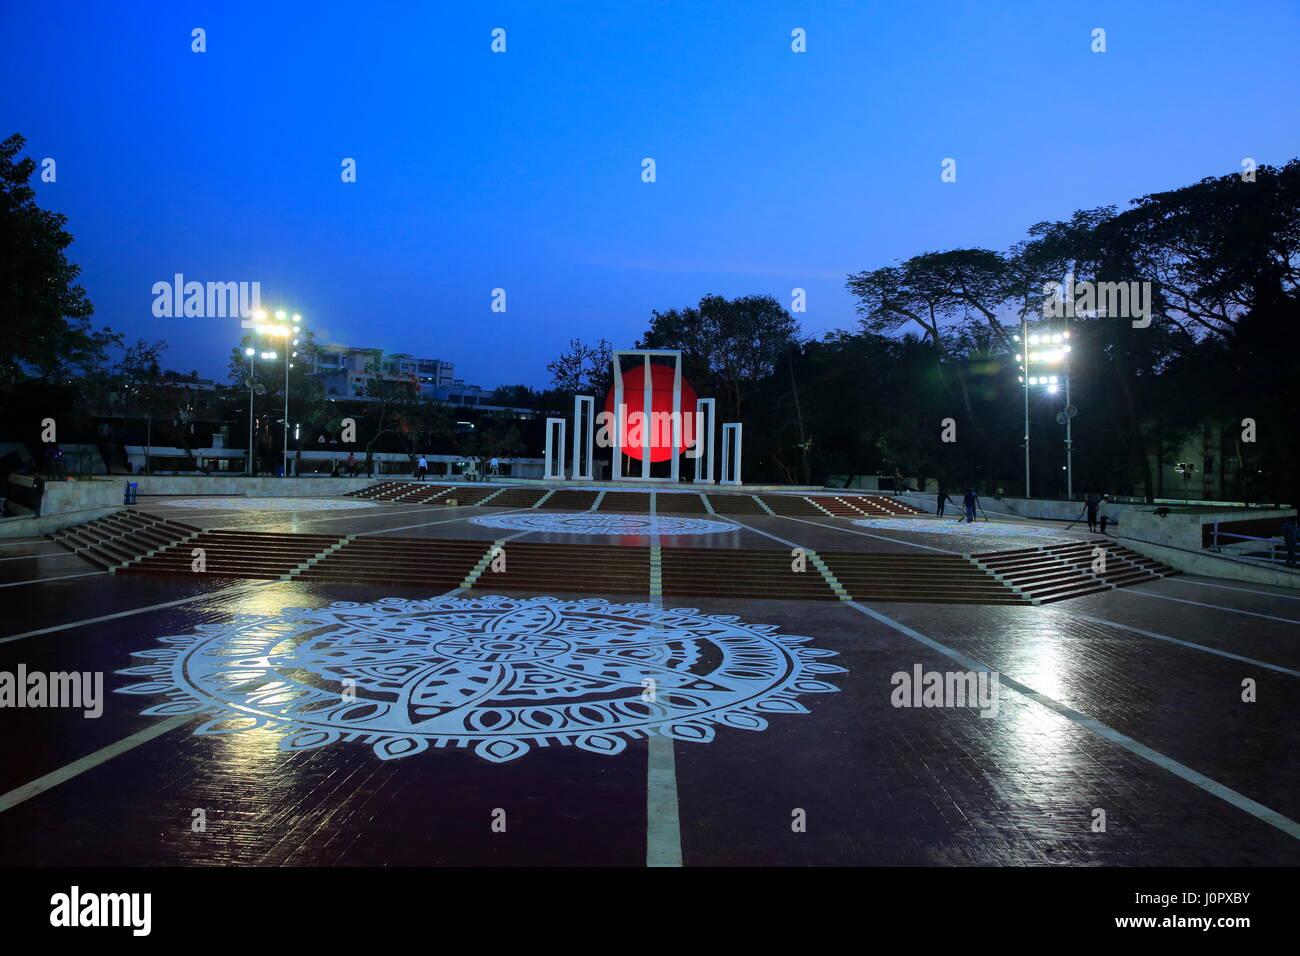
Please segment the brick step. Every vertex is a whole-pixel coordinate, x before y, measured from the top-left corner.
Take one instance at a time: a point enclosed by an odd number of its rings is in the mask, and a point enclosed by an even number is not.
[[[783,516],[816,517],[827,517],[826,512],[814,505],[809,498],[780,495],[765,495],[760,496],[765,504],[775,513]]]
[[[656,496],[656,512],[664,514],[709,514],[701,496],[696,493],[661,493]]]
[[[511,489],[504,492],[490,503],[492,507],[513,508],[530,508],[546,495],[545,490],[526,488],[520,489]]]
[[[649,513],[650,497],[649,493],[621,492],[607,492],[597,508],[597,512],[619,512],[630,514],[644,515]]]
[[[542,510],[553,510],[586,511],[590,509],[598,496],[598,492],[590,491],[557,491],[538,507]]]
[[[707,494],[709,503],[715,513],[724,515],[733,514],[764,515],[768,513],[750,496],[738,494],[734,495],[715,494]]]

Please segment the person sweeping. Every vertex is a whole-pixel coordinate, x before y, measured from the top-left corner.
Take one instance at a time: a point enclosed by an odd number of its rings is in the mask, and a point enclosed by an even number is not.
[[[937,496],[937,516],[943,518],[946,504],[950,503],[956,508],[957,504],[945,491],[940,490]]]

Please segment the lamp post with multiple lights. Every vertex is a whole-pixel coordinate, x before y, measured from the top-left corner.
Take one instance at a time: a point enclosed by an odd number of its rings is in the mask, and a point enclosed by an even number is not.
[[[286,311],[278,311],[275,315],[277,323],[260,322],[255,328],[256,332],[287,340],[284,345],[284,394],[282,454],[282,477],[289,477],[288,456],[289,412],[289,373],[293,365],[292,359],[297,357],[298,336],[301,331],[301,316],[295,313],[290,321]],[[275,360],[277,353],[263,353],[263,358],[269,357]],[[265,312],[259,312],[256,317],[260,320],[265,320],[266,316]]]
[[[1030,332],[1027,319],[1023,317],[1021,333],[1013,338],[1024,351],[1015,355],[1020,372],[1019,380],[1024,391],[1025,495],[1030,496],[1029,392],[1031,388],[1042,388],[1054,396],[1063,386],[1066,405],[1065,411],[1058,418],[1066,427],[1065,445],[1066,449],[1067,497],[1072,498],[1072,436],[1071,421],[1077,411],[1071,403],[1068,366],[1071,349],[1069,331]],[[1046,375],[1035,368],[1046,366]]]

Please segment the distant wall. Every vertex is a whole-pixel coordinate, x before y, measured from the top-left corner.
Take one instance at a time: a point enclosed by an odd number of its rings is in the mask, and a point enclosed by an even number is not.
[[[40,502],[41,516],[28,515],[19,517],[0,518],[0,538],[43,535],[59,529],[111,514],[123,505],[124,485],[115,481],[101,479],[80,481],[50,481],[45,483]],[[30,490],[34,480],[32,476],[10,475],[9,486]],[[15,512],[29,509],[14,508]],[[6,491],[6,497],[13,492]]]
[[[194,476],[136,475],[114,479],[120,505],[125,483],[129,480],[137,484],[139,495],[211,495],[325,497],[339,496],[368,487],[380,479],[365,477],[354,478],[300,477],[288,478],[233,476]]]

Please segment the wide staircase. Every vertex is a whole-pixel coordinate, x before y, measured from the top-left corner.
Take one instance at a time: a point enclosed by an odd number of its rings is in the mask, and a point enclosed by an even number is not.
[[[656,511],[660,514],[693,514],[704,515],[708,513],[703,497],[697,492],[666,492],[656,494]]]
[[[729,494],[711,493],[706,496],[710,506],[715,514],[726,515],[763,515],[768,514],[753,496],[748,494]]]
[[[355,538],[294,575],[295,579],[343,584],[369,584],[375,587],[398,585],[445,591],[460,586],[483,558],[489,544],[482,541],[367,536]]]
[[[1024,605],[1030,603],[993,575],[960,555],[877,554],[856,552],[819,552],[820,556],[836,579],[852,599],[867,602],[877,601],[958,604]]]
[[[1065,544],[976,554],[971,556],[973,561],[1010,584],[1037,603],[1049,603],[1158,579],[1182,573],[1173,568],[1148,558],[1109,539],[1098,538]]]
[[[243,531],[209,530],[154,553],[143,556],[117,569],[118,574],[145,574],[194,575],[259,579],[276,579],[288,576],[290,572],[332,547],[337,547],[347,540],[344,536],[313,534],[279,534]]]
[[[549,510],[578,511],[588,511],[595,502],[599,493],[594,491],[570,490],[558,490],[538,504],[537,508]]]
[[[501,492],[500,487],[475,483],[420,482],[388,480],[348,494],[353,497],[398,503],[439,505],[454,499],[459,507],[485,504],[491,507],[586,511],[596,505],[598,511],[629,514],[649,514],[652,492],[625,490],[612,486],[603,494],[589,490],[519,486]],[[713,491],[709,492],[654,492],[655,513],[672,514],[767,515],[810,518],[841,517],[892,517],[924,514],[918,508],[887,495],[810,495]]]
[[[48,534],[48,539],[70,549],[89,562],[103,569],[112,570],[152,552],[167,548],[200,532],[197,527],[169,519],[156,517],[130,509],[125,509],[114,514]]]
[[[601,512],[616,512],[628,514],[649,514],[650,508],[650,494],[645,492],[607,491],[596,509]]]
[[[812,562],[808,561],[801,572],[793,571],[790,550],[710,549],[682,547],[662,548],[662,591],[665,596],[686,597],[723,597],[798,600],[834,600],[838,597]]]
[[[899,499],[884,495],[826,495],[813,495],[808,498],[835,516],[855,518],[866,517],[892,517],[918,515],[924,514],[921,510]]]
[[[508,489],[490,502],[491,507],[514,508],[531,508],[546,496],[547,489],[523,487]]]
[[[502,570],[494,570],[490,559],[473,584],[475,589],[488,590],[496,588],[581,593],[600,592],[622,594],[646,595],[650,585],[650,556],[647,548],[524,542],[505,543],[501,556]]]
[[[771,511],[781,516],[802,517],[816,517],[823,518],[827,517],[827,512],[813,503],[813,499],[804,496],[786,495],[761,495],[761,499]]]
[[[416,482],[390,480],[380,482],[362,489],[346,493],[345,496],[365,499],[384,500],[391,500],[398,495],[408,491]]]
[[[118,573],[260,579],[290,579],[340,584],[364,584],[376,588],[403,586],[442,591],[457,588],[647,595],[652,587],[652,562],[659,556],[658,590],[667,597],[726,597],[755,599],[901,601],[925,603],[1027,604],[1029,599],[971,561],[956,555],[876,555],[853,552],[824,552],[810,556],[797,567],[786,549],[652,548],[512,541],[499,547],[490,541],[362,535],[292,534],[178,528],[184,539],[168,542],[158,535],[137,541],[133,551],[114,552]]]

